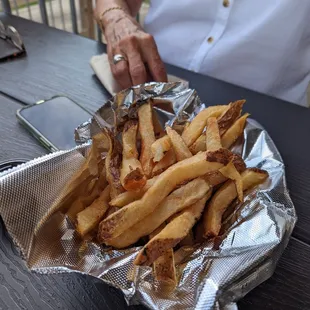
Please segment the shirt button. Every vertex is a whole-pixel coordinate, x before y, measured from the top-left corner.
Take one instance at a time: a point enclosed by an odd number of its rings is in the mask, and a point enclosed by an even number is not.
[[[223,5],[224,7],[228,7],[230,5],[229,0],[223,0]]]
[[[211,36],[207,39],[208,43],[212,43],[214,40],[215,39]]]

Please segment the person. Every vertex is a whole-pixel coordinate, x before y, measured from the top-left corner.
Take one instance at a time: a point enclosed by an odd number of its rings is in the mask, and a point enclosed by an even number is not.
[[[310,13],[310,0],[293,1],[289,0],[182,0],[175,1],[152,0],[143,29],[134,17],[138,13],[142,0],[97,0],[95,13],[107,39],[107,50],[112,72],[119,84],[124,88],[151,80],[158,81],[167,81],[164,62],[207,75],[301,105],[307,105],[307,89],[310,79],[310,28],[308,24]]]

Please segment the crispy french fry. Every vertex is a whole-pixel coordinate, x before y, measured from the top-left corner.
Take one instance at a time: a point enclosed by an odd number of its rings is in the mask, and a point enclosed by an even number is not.
[[[166,129],[167,134],[169,137],[175,153],[177,161],[181,161],[192,156],[192,154],[185,143],[184,142],[181,136],[174,130],[171,127],[167,126]]]
[[[177,282],[176,271],[175,266],[173,249],[168,249],[165,253],[156,259],[153,264],[153,270],[155,279],[159,281],[165,285],[165,287],[168,287],[172,289],[176,286]]]
[[[197,115],[189,125],[187,128],[185,128],[182,134],[182,137],[185,143],[188,147],[192,145],[198,138],[202,133],[207,123],[208,118],[211,117],[215,117],[217,118],[222,115],[224,111],[228,110],[228,106],[224,105],[220,106],[220,105],[216,106],[211,106],[203,110],[197,114]]]
[[[214,117],[210,117],[207,122],[206,139],[206,149],[209,151],[215,151],[221,148],[222,147],[221,142],[221,138],[219,133],[219,129],[217,121],[218,120]]]
[[[78,213],[76,218],[77,222],[76,228],[78,233],[83,237],[96,227],[102,219],[109,207],[108,203],[110,199],[110,185],[108,185],[101,193],[99,197],[89,206],[82,211]]]
[[[70,220],[74,222],[76,218],[76,215],[83,210],[84,210],[85,206],[85,202],[84,204],[83,198],[79,197],[72,203],[72,204],[66,214],[70,219]]]
[[[125,124],[122,136],[123,145],[123,149],[122,164],[120,174],[120,180],[123,187],[128,191],[135,191],[139,190],[144,187],[146,182],[146,178],[143,172],[141,164],[138,159],[138,153],[136,145],[136,138],[138,127],[138,122],[134,120],[130,120]]]
[[[167,151],[169,151],[171,148],[172,147],[170,139],[168,135],[164,135],[164,136],[157,140],[152,144],[151,148],[153,159],[154,162],[158,162],[163,158]]]
[[[110,205],[113,206],[118,207],[122,207],[132,202],[141,198],[144,194],[155,182],[158,176],[155,176],[151,179],[147,180],[147,181],[144,187],[139,191],[135,192],[131,191],[132,192],[127,191],[120,194],[116,197],[110,201]]]
[[[209,238],[213,237],[218,236],[221,226],[222,216],[225,211],[233,200],[237,197],[236,187],[233,181],[229,180],[215,193],[208,205],[203,215],[204,235],[205,238]],[[268,176],[268,172],[254,168],[245,170],[241,175],[243,184],[243,190],[246,190],[264,182]]]
[[[189,148],[192,154],[197,154],[197,153],[202,151],[202,152],[206,151],[206,133],[201,134],[199,137]]]
[[[118,236],[130,227],[154,211],[164,198],[168,196],[171,191],[179,184],[187,180],[190,180],[202,176],[211,171],[217,170],[230,161],[231,154],[227,149],[222,149],[216,152],[199,153],[190,158],[184,160],[175,164],[162,173],[158,178],[155,183],[144,195],[140,200],[135,201],[119,210],[101,222],[99,226],[98,239],[101,243]],[[206,157],[213,161],[206,161]]]
[[[216,186],[227,181],[228,178],[221,173],[219,169],[218,171],[213,171],[208,173],[204,176],[203,177],[208,183],[208,184],[212,186]],[[245,171],[246,170],[246,166],[242,158],[238,155],[235,154],[231,156],[231,161],[239,173],[241,173]]]
[[[208,196],[205,196],[191,206],[182,211],[179,216],[174,219],[158,234],[147,243],[139,253],[134,262],[134,264],[144,266],[148,266],[169,249],[173,248],[176,245],[186,236],[200,217],[205,207]]]
[[[148,235],[174,214],[191,205],[203,197],[211,191],[209,185],[203,180],[198,178],[175,190],[168,196],[161,203],[156,209],[156,210],[129,228],[123,233],[117,237],[109,240],[106,243],[116,248],[123,248],[131,245],[138,241],[142,237]]]
[[[227,131],[240,116],[242,111],[242,108],[245,102],[245,100],[239,100],[229,104],[229,107],[227,111],[219,118],[218,123],[219,131],[221,136]]]
[[[118,141],[109,135],[110,147],[108,153],[106,157],[106,176],[107,180],[110,185],[110,193],[111,199],[112,199],[120,194],[120,193],[124,191],[120,181],[120,172],[121,158],[120,153],[121,155],[121,149]]]
[[[108,208],[106,215],[105,213],[105,217],[107,217],[114,213],[118,210],[118,208],[114,206],[110,206],[109,210]]]
[[[164,284],[164,287],[173,289],[176,285],[177,281],[176,275],[176,271],[174,261],[174,256],[173,249],[169,249],[153,263],[153,273],[156,280],[161,282],[161,284]],[[165,226],[164,222],[163,224],[150,234],[149,238],[151,239],[161,231]]]
[[[242,116],[223,134],[222,139],[222,144],[224,148],[230,148],[237,140],[242,134],[244,130],[246,123],[246,121],[249,116],[249,114],[247,113]]]
[[[184,263],[184,262],[188,261],[189,257],[194,251],[195,250],[191,247],[187,246],[181,246],[178,250],[174,251],[174,258],[175,266],[177,266]],[[204,238],[203,241],[205,241]]]
[[[238,196],[239,201],[242,202],[243,200],[243,184],[241,176],[232,162],[230,162],[225,166],[218,170],[223,176],[234,181],[235,183],[236,188]]]
[[[151,102],[142,105],[138,110],[139,122],[139,130],[141,138],[141,148],[140,161],[144,172],[147,178],[149,178],[152,172],[153,168],[153,164],[151,146],[155,142],[155,138],[154,127],[152,121],[152,107]]]
[[[66,213],[73,204],[77,205],[78,203],[74,201],[79,197],[91,194],[87,190],[88,185],[93,179],[100,178],[100,184],[104,185],[106,184],[105,175],[101,173],[104,166],[104,161],[101,156],[101,153],[108,151],[108,141],[107,136],[103,133],[99,133],[93,137],[93,142],[84,163],[78,172],[73,176],[71,180],[68,184],[64,189],[63,193],[63,197],[59,203],[53,207],[56,209],[59,209]]]
[[[164,156],[160,161],[156,163],[153,169],[152,175],[155,176],[161,173],[171,166],[176,163],[177,159],[175,154],[174,149],[169,149]]]
[[[99,183],[97,179],[92,179],[83,191],[80,192],[80,196],[73,202],[66,213],[66,215],[72,220],[70,221],[75,221],[76,217],[77,214],[87,207],[99,196],[100,192]]]

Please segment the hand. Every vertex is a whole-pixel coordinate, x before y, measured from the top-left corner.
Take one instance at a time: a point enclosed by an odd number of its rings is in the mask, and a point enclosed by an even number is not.
[[[150,81],[167,82],[167,76],[164,65],[158,52],[154,38],[149,34],[145,33],[139,24],[130,16],[123,12],[120,12],[117,17],[112,19],[109,23],[105,25],[105,35],[107,42],[108,55],[111,65],[111,69],[114,76],[118,82],[123,88],[127,88],[133,85],[141,84]],[[116,64],[113,64],[113,56],[120,53],[128,61],[121,61]]]

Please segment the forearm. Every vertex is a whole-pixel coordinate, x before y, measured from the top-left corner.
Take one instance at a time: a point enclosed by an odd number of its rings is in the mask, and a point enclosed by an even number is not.
[[[131,16],[134,17],[136,16],[141,6],[142,2],[142,0],[96,0],[96,6],[95,13],[97,20],[101,22],[103,27],[105,27],[109,22],[114,21],[119,18],[126,14]],[[112,10],[108,12],[102,16],[102,13],[109,9],[116,7],[120,7],[123,9],[121,10]]]

